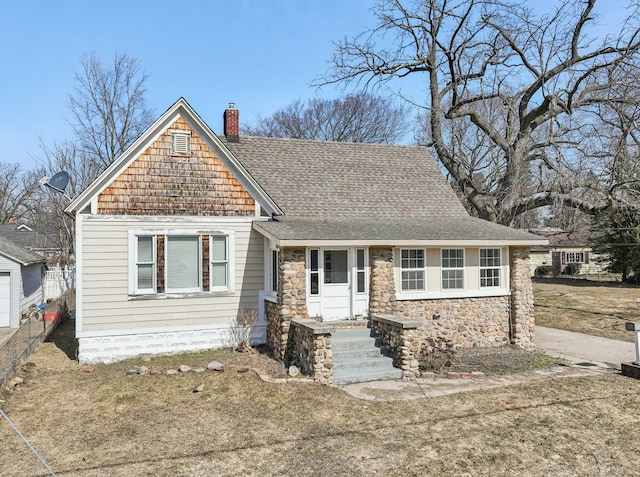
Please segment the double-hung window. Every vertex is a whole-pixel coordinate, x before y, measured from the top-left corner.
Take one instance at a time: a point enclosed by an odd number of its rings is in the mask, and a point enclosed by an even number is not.
[[[416,291],[425,290],[425,249],[401,249],[401,291]]]
[[[228,238],[224,235],[212,235],[210,238],[211,276],[210,286],[212,291],[217,290],[222,290],[228,288],[229,271],[228,250]]]
[[[441,252],[441,256],[442,290],[460,290],[464,289],[464,249],[443,249]]]
[[[154,236],[138,236],[135,245],[135,264],[134,275],[135,293],[151,293],[155,292],[155,278],[156,274],[155,249],[155,243]]]
[[[501,250],[498,248],[493,249],[480,249],[480,284],[481,288],[494,287],[500,287]]]

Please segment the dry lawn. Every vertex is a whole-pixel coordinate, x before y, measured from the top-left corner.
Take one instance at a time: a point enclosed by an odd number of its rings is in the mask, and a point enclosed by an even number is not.
[[[237,476],[482,475],[563,476],[636,475],[640,464],[637,443],[640,439],[640,381],[610,374],[532,381],[528,384],[412,401],[377,402],[355,399],[338,388],[304,384],[276,384],[263,382],[252,372],[242,372],[244,366],[258,366],[275,374],[281,370],[265,356],[218,351],[152,359],[149,363],[138,360],[96,367],[94,373],[86,373],[68,356],[73,353],[68,323],[52,336],[53,342],[43,343],[21,374],[26,381],[4,397],[3,409],[59,476]],[[47,476],[45,470],[4,421],[0,420],[0,476]],[[126,370],[137,365],[172,367],[180,364],[203,365],[215,358],[227,364],[225,372],[212,373],[126,377]],[[202,393],[191,392],[200,382],[205,385]]]
[[[599,336],[627,341],[634,341],[634,334],[624,330],[626,321],[640,321],[640,314],[637,309],[635,299],[640,297],[640,287],[632,285],[627,285],[611,282],[597,282],[585,280],[558,280],[536,279],[534,283],[535,311],[535,319],[537,325],[584,333]]]

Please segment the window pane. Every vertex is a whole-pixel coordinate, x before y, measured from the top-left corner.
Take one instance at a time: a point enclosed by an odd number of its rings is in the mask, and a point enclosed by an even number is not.
[[[324,284],[339,284],[348,283],[348,254],[346,250],[340,250],[336,251],[324,251]]]
[[[272,274],[271,278],[272,282],[272,290],[277,292],[278,286],[278,276],[279,270],[278,255],[278,251],[274,250],[272,252],[272,263],[271,261]]]
[[[319,276],[317,272],[310,274],[310,294],[313,295],[318,295],[319,293]]]
[[[357,249],[357,260],[356,258],[357,264],[356,263],[358,271],[359,270],[363,270],[365,266],[365,258],[364,249]]]
[[[212,254],[211,261],[227,261],[226,236],[211,236],[211,246]]]
[[[211,271],[211,287],[226,287],[227,283],[227,263],[213,263]]]
[[[357,293],[364,293],[365,291],[365,272],[363,271],[358,271],[357,274]]]
[[[463,289],[463,270],[442,270],[442,289]]]
[[[178,289],[199,288],[200,269],[199,250],[199,236],[168,236],[166,240],[167,262],[167,289]]]
[[[153,237],[138,237],[138,252],[137,259],[138,263],[148,263],[153,262]]]
[[[403,291],[420,290],[424,290],[424,270],[417,270],[413,271],[402,271],[402,282],[401,286]]]
[[[142,264],[138,266],[138,278],[137,289],[153,289],[153,271],[154,269],[153,264]]]
[[[314,250],[310,250],[311,265],[310,270],[315,271],[319,270],[318,269],[318,250],[316,249],[312,249]]]

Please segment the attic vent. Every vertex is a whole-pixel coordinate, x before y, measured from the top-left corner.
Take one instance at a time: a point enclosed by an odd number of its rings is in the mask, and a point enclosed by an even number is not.
[[[172,154],[185,155],[190,154],[190,136],[188,132],[172,132]]]

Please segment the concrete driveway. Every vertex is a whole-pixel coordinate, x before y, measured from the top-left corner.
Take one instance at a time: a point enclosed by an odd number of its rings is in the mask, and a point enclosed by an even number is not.
[[[573,361],[588,361],[605,363],[619,370],[622,362],[635,361],[635,343],[593,336],[550,328],[535,326],[535,344],[542,350],[551,355],[564,358]]]

